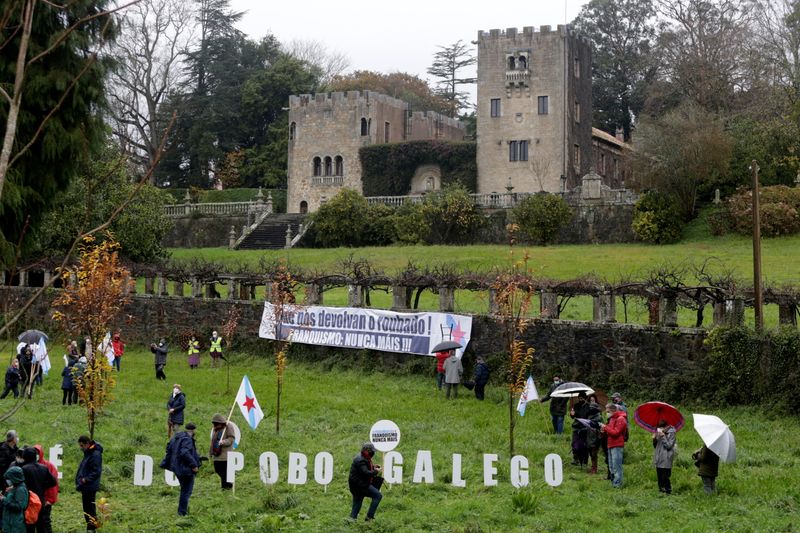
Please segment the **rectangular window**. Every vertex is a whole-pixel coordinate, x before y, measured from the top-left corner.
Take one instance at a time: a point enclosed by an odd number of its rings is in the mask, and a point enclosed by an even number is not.
[[[501,100],[498,98],[494,98],[490,100],[491,112],[491,118],[501,117]]]
[[[518,161],[528,161],[528,140],[521,140],[518,144],[518,150],[519,154]]]
[[[547,115],[549,111],[548,107],[549,105],[548,100],[548,96],[538,96],[538,115]]]
[[[579,102],[575,102],[574,112],[575,118],[575,123],[579,123],[581,119],[580,112],[580,104]]]
[[[390,122],[385,122],[384,127],[384,141],[385,143],[389,143],[390,139]]]
[[[580,78],[580,61],[578,57],[574,58],[574,77],[576,78]]]
[[[600,165],[599,163],[600,170],[600,174],[604,176],[605,176],[606,172],[606,156],[603,152],[600,155]]]
[[[509,161],[513,162],[518,160],[517,159],[517,155],[518,157],[517,151],[518,147],[516,146],[518,145],[517,141],[509,141]]]
[[[575,167],[579,172],[581,165],[581,161],[580,146],[577,144],[574,145],[573,158],[573,162]]]

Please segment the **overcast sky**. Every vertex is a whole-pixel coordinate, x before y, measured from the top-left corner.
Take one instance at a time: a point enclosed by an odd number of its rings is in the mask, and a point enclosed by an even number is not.
[[[269,33],[275,35],[282,43],[296,39],[321,41],[331,50],[343,53],[350,59],[350,70],[372,70],[382,72],[403,71],[428,79],[426,72],[439,45],[448,45],[460,40],[467,42],[477,40],[477,31],[500,28],[549,25],[555,26],[572,20],[588,0],[535,0],[513,4],[471,0],[407,0],[396,2],[353,0],[326,1],[316,0],[274,2],[262,0],[231,0],[232,9],[246,12],[237,27],[255,40]]]

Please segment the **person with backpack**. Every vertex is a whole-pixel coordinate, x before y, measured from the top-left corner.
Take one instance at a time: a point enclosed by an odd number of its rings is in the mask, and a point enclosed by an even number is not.
[[[58,471],[54,464],[48,460],[44,458],[43,448],[41,444],[36,444],[32,447],[36,450],[39,464],[44,466],[56,480],[56,485],[45,490],[44,494],[45,498],[42,502],[42,509],[44,529],[45,533],[52,533],[52,527],[51,518],[52,506],[57,502],[60,489],[58,482]]]
[[[96,494],[99,489],[102,470],[102,446],[86,436],[79,436],[78,443],[84,455],[76,473],[75,482],[77,491],[81,492],[83,511],[87,526],[87,532],[96,530],[98,524],[96,506]]]
[[[6,472],[4,476],[7,486],[5,494],[0,494],[0,503],[3,509],[2,526],[3,533],[26,533],[25,512],[29,502],[29,492],[24,482],[24,474],[21,468],[17,466],[12,466]]]
[[[370,441],[363,445],[359,454],[355,456],[351,465],[348,481],[349,489],[352,495],[352,506],[350,516],[351,521],[357,519],[365,497],[371,498],[371,503],[368,509],[366,520],[370,521],[374,519],[379,504],[382,499],[382,494],[375,484],[374,479],[381,474],[381,467],[373,463],[372,459],[376,453],[376,449]]]
[[[190,422],[186,427],[186,431],[176,433],[167,445],[165,456],[160,465],[161,467],[174,473],[178,480],[181,487],[177,512],[178,516],[186,516],[188,512],[188,504],[193,491],[195,478],[201,464],[201,459],[196,448],[195,435],[196,425]]]
[[[47,490],[57,486],[57,478],[43,465],[38,462],[38,453],[33,447],[25,447],[21,451],[23,461],[22,468],[27,489],[37,496],[42,506],[35,522],[31,524],[26,521],[28,533],[47,533],[46,523],[49,523],[50,508],[45,509],[46,495]]]

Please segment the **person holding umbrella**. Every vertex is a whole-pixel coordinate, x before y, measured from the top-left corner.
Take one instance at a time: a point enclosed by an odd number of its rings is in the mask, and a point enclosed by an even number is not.
[[[698,475],[702,478],[705,492],[709,494],[716,492],[715,480],[718,474],[719,462],[731,463],[736,461],[736,445],[734,436],[727,425],[719,418],[713,415],[693,414],[694,424],[695,429],[704,443],[703,447],[696,451],[692,456],[698,469]]]
[[[451,388],[453,391],[453,398],[457,400],[458,394],[458,388],[463,372],[463,367],[459,358],[457,356],[454,348],[449,350],[450,355],[443,365],[445,373],[446,399],[450,399]]]
[[[541,398],[540,403],[550,401],[550,411],[552,423],[555,434],[562,434],[564,419],[566,415],[568,400],[567,398],[551,397],[552,393],[560,386],[564,383],[558,375],[553,376],[553,384],[547,394]]]
[[[698,475],[702,478],[704,492],[707,494],[712,494],[716,491],[715,480],[718,475],[719,463],[720,457],[705,445],[693,453],[692,457],[698,470]]]
[[[656,469],[659,492],[663,492],[667,494],[671,494],[671,472],[674,456],[677,449],[676,444],[676,429],[672,426],[668,424],[666,420],[661,419],[653,436],[654,456],[653,461]]]

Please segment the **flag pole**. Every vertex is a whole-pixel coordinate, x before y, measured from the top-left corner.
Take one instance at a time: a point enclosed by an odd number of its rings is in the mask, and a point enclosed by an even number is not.
[[[228,428],[228,424],[230,421],[233,412],[237,404],[237,400],[235,399],[232,406],[226,421],[225,427],[218,442],[218,445],[225,437],[225,435]],[[235,478],[232,484],[232,494],[236,495],[235,494]],[[226,481],[227,479],[227,472],[226,474]]]

